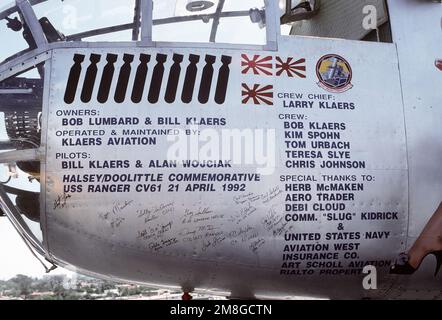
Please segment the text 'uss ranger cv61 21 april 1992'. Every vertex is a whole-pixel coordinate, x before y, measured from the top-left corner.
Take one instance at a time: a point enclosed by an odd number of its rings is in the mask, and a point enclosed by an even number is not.
[[[356,298],[440,298],[442,253],[442,92],[442,6],[440,1],[396,0],[347,1],[195,0],[18,0],[0,8],[0,110],[3,114],[0,162],[4,164],[0,190],[1,216],[7,217],[36,256],[55,266],[60,266],[98,277],[240,298],[283,298],[297,295],[337,299]]]

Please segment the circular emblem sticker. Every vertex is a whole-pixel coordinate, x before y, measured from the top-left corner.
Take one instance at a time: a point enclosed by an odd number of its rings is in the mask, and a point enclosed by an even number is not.
[[[354,86],[351,84],[352,76],[352,70],[350,64],[342,57],[338,55],[334,54],[328,54],[319,59],[316,67],[316,71],[319,81],[318,85],[326,90],[330,92],[337,93],[341,93],[349,90]]]

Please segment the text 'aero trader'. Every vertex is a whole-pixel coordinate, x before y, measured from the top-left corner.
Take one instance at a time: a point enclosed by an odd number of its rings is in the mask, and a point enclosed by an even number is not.
[[[441,4],[437,1],[370,1],[308,1],[234,0],[190,1],[141,0],[85,1],[18,0],[0,10],[0,33],[5,46],[0,51],[0,103],[5,129],[0,160],[11,171],[0,186],[2,212],[34,251],[53,264],[108,278],[183,289],[184,293],[202,290],[234,297],[277,297],[298,295],[337,298],[396,298],[408,293],[414,297],[436,297],[441,290],[442,236],[441,100],[442,66]],[[363,285],[365,265],[377,268],[377,290],[365,290]],[[281,28],[291,34],[282,37]]]

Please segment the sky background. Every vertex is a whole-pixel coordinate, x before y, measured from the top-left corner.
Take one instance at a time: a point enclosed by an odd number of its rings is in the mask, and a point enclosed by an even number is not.
[[[45,270],[38,260],[33,256],[23,241],[13,227],[7,218],[0,218],[0,280],[7,280],[18,274],[22,274],[34,277],[41,277],[46,274]],[[72,275],[70,271],[58,268],[51,272],[50,275],[61,274]]]
[[[62,32],[67,35],[116,24],[120,24],[132,22],[133,8],[127,5],[129,0],[66,0],[62,2],[58,0],[51,0],[34,7],[38,18],[45,16]],[[0,280],[7,280],[18,274],[22,274],[34,277],[40,277],[45,274],[45,270],[38,260],[34,257],[6,217],[1,217],[0,222]],[[265,29],[259,30],[256,26],[250,24],[248,18],[242,18],[246,20],[236,20],[246,32],[240,33],[231,31],[237,29],[237,25],[230,23],[224,28],[220,26],[219,38],[225,43],[228,35],[236,35],[234,42],[253,43],[261,43]],[[20,32],[13,32],[6,27],[6,20],[1,20],[0,25],[0,35],[1,43],[8,43],[8,46],[0,46],[0,61],[28,47]],[[153,15],[161,18],[177,15],[186,15],[184,8],[188,0],[153,0],[158,3],[157,10]],[[182,40],[185,30],[195,30],[194,23],[178,28],[182,34],[175,34],[170,27],[154,29],[154,40],[171,41],[177,38]],[[246,10],[251,7],[260,6],[264,0],[226,0],[226,10]],[[10,185],[38,192],[38,183],[29,184],[25,173],[19,171],[19,178],[11,181]],[[124,31],[112,36],[113,41],[130,40],[132,31]],[[0,112],[0,140],[7,139],[4,123],[4,115]],[[0,164],[0,180],[5,181],[8,177],[8,167]],[[202,38],[206,39],[210,33],[210,28],[208,33],[193,34],[195,41]],[[72,275],[70,271],[59,268],[50,274],[63,274]],[[33,223],[30,228],[41,237],[41,233],[37,224]],[[109,36],[99,36],[89,40],[109,40]],[[11,6],[1,0],[0,11]],[[290,27],[285,26],[282,33],[288,33]],[[11,19],[18,15],[10,15]],[[243,25],[245,21],[249,26]],[[207,11],[214,11],[213,8]]]

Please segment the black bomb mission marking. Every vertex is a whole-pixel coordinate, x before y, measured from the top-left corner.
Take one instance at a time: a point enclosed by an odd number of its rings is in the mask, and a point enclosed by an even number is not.
[[[84,104],[92,101],[95,86],[98,85],[97,101],[102,104],[107,103],[113,93],[113,100],[117,103],[124,103],[129,97],[133,103],[141,103],[146,88],[148,89],[147,100],[151,105],[160,102],[162,88],[165,87],[164,101],[171,104],[175,102],[180,97],[182,102],[188,104],[194,101],[194,93],[197,80],[201,79],[197,95],[198,102],[202,104],[208,104],[212,90],[216,90],[214,99],[217,104],[225,104],[230,75],[230,65],[233,57],[224,55],[220,57],[209,55],[202,56],[193,54],[187,56],[180,54],[171,55],[172,63],[169,73],[168,78],[164,79],[166,69],[165,65],[170,57],[166,54],[159,53],[154,56],[147,54],[134,55],[130,54],[119,55],[110,53],[105,55],[106,64],[103,68],[101,79],[97,79],[98,73],[98,63],[103,59],[101,54],[91,54],[88,59],[89,63],[88,67],[83,65],[86,59],[86,55],[78,54],[73,55],[73,64],[70,70],[64,97],[65,104],[71,104],[75,101],[82,74],[85,70],[84,79],[81,86],[80,99]],[[132,72],[136,72],[133,87],[129,88],[130,77]],[[181,76],[185,76],[182,91],[179,95],[179,84]],[[115,67],[119,58],[124,62],[118,71]],[[215,70],[214,66],[218,58],[221,63],[219,70]],[[153,68],[151,78],[148,84],[148,73],[150,68]],[[115,92],[111,93],[112,84],[116,80]],[[212,81],[215,77],[217,85],[212,89]]]

